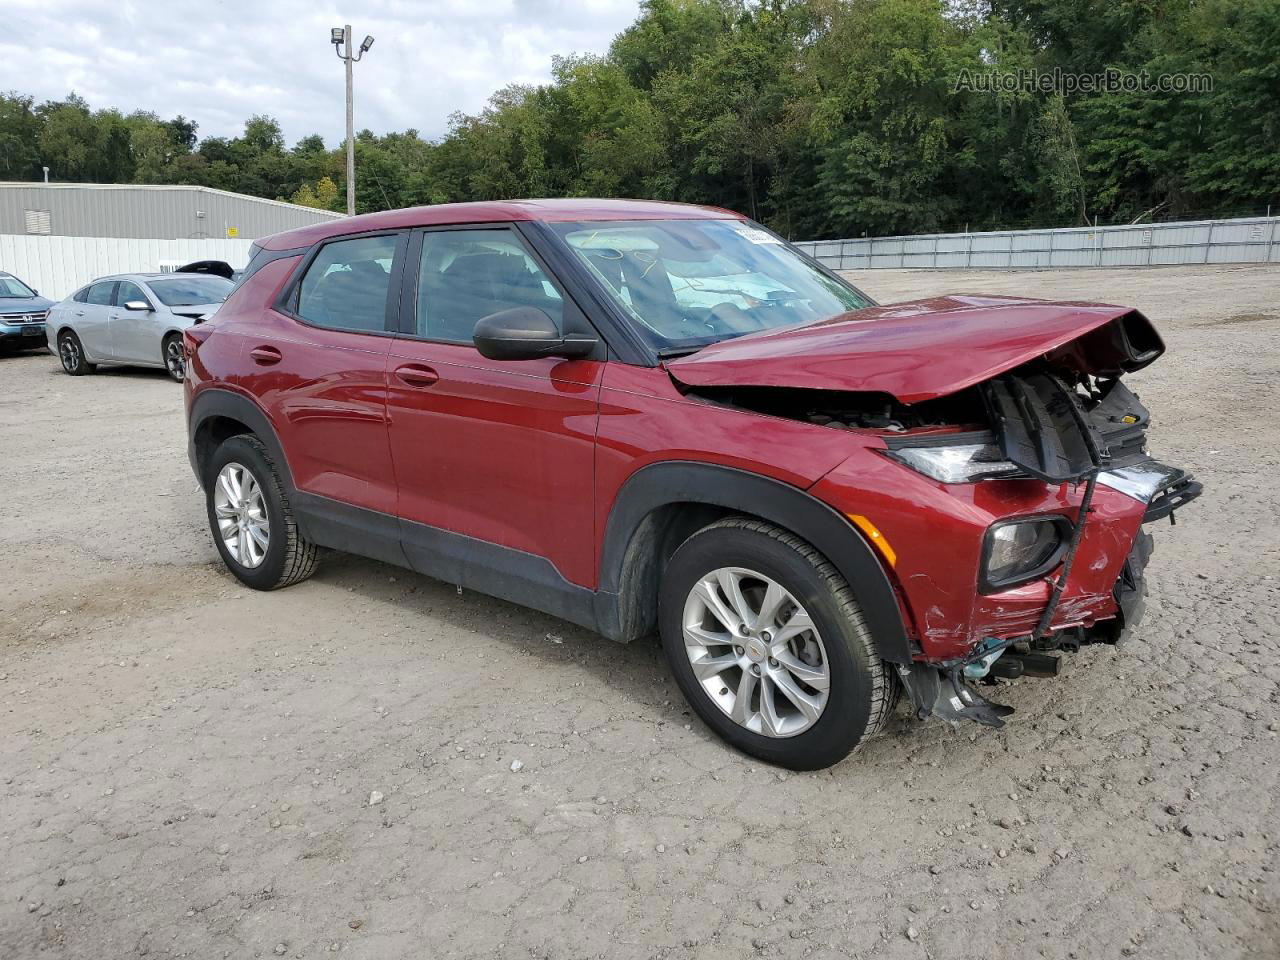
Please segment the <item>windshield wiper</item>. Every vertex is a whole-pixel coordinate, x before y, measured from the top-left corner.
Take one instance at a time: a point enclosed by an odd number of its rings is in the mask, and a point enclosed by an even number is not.
[[[657,357],[662,360],[683,357],[697,353],[710,344],[701,344],[693,346],[682,346],[662,348],[656,351]]]

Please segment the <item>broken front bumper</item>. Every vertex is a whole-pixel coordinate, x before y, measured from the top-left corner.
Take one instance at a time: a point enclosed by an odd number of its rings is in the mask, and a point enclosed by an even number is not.
[[[1075,650],[1088,643],[1119,644],[1129,637],[1145,613],[1147,591],[1145,573],[1155,541],[1144,525],[1167,517],[1173,523],[1176,511],[1199,496],[1203,487],[1186,472],[1151,460],[1121,470],[1100,472],[1085,497],[1076,537],[1036,625],[1024,636],[988,636],[966,655],[944,664],[915,663],[897,667],[900,678],[920,719],[934,714],[949,721],[968,719],[998,728],[1014,709],[987,700],[967,680],[992,676],[1055,675],[1058,661],[1045,655],[1048,650]],[[1084,617],[1081,623],[1058,625],[1058,609],[1069,585],[1071,570],[1090,520],[1092,495],[1098,486],[1108,488],[1141,505],[1140,522],[1113,585],[1108,605],[1095,604],[1092,612],[1077,602],[1076,611]],[[1025,670],[1025,663],[1035,663],[1035,671]]]

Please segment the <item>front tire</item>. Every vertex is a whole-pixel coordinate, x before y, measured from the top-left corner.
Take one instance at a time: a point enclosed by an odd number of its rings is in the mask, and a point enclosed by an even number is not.
[[[226,566],[243,583],[257,590],[273,590],[300,582],[313,574],[318,564],[318,547],[304,538],[298,530],[283,484],[264,444],[254,435],[240,435],[228,439],[219,446],[211,458],[206,472],[205,487],[208,517],[215,544]]]
[[[854,594],[834,566],[805,541],[778,527],[750,518],[728,518],[702,529],[679,546],[666,568],[660,592],[660,628],[666,658],[685,697],[704,722],[731,745],[762,760],[795,770],[819,769],[837,763],[884,726],[896,701],[893,677],[878,656]]]
[[[85,358],[83,347],[77,335],[71,331],[65,331],[58,337],[59,357],[64,371],[70,376],[82,376],[94,372],[96,366],[88,362]]]

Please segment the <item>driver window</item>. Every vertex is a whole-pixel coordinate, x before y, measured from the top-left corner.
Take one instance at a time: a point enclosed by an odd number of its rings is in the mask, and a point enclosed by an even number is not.
[[[563,303],[559,292],[510,229],[427,231],[423,236],[416,305],[416,336],[431,340],[471,345],[476,322],[493,313],[516,307],[532,307],[542,310],[560,326],[563,318]]]
[[[126,281],[121,281],[117,288],[115,299],[116,304],[121,306],[131,301],[135,301],[149,302],[147,298],[136,284]]]

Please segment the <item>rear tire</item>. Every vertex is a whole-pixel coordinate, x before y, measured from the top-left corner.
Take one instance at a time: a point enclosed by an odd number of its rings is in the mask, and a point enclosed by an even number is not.
[[[218,447],[209,461],[205,477],[207,513],[215,544],[229,570],[243,583],[257,590],[273,590],[303,581],[314,573],[318,564],[318,548],[299,532],[281,480],[264,444],[254,435],[240,435],[229,438]]]
[[[162,345],[162,359],[166,371],[170,378],[181,384],[185,378],[185,360],[183,350],[183,339],[181,334],[172,333],[164,338]]]
[[[86,360],[82,345],[77,335],[71,331],[65,331],[58,336],[59,356],[64,371],[70,376],[81,376],[93,373],[96,367]]]
[[[695,533],[676,550],[666,569],[660,591],[659,623],[666,658],[685,697],[704,722],[732,746],[764,761],[797,770],[820,769],[837,763],[884,726],[896,702],[895,679],[876,653],[872,637],[850,587],[829,561],[796,535],[760,520],[739,517],[722,520]],[[724,623],[734,619],[741,629]]]

